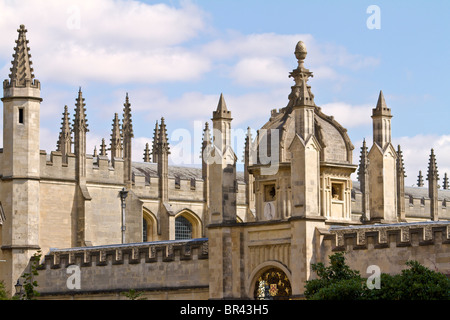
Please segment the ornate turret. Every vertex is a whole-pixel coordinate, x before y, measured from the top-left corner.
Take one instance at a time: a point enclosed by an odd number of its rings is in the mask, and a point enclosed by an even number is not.
[[[393,223],[398,221],[398,201],[397,196],[398,192],[397,187],[398,183],[397,174],[397,152],[391,142],[391,110],[387,107],[382,90],[380,91],[376,107],[372,110],[373,132],[373,145],[369,152],[369,169],[370,191],[370,208],[371,222]]]
[[[0,279],[5,279],[2,275],[9,275],[9,279],[5,283],[7,291],[13,292],[15,283],[27,266],[31,255],[41,246],[39,228],[41,210],[40,205],[40,178],[41,174],[40,159],[40,104],[43,100],[40,96],[40,82],[34,78],[30,52],[26,36],[27,30],[23,24],[18,30],[18,38],[15,43],[12,65],[10,69],[9,79],[3,81],[3,139],[2,160],[0,164],[3,183],[0,198],[1,207],[6,219],[6,226],[0,227],[3,257],[9,257],[2,263]]]
[[[289,76],[290,77],[294,78],[295,84],[292,88],[291,94],[289,95],[290,105],[293,106],[300,105],[311,106],[315,106],[314,100],[314,96],[311,91],[311,87],[307,85],[308,79],[314,74],[304,67],[304,61],[306,57],[307,53],[305,44],[301,41],[299,41],[296,46],[295,51],[295,55],[298,61],[298,67],[291,72]]]
[[[10,80],[5,80],[3,84],[4,89],[15,87],[32,87],[40,89],[40,85],[39,81],[35,79],[33,72],[31,57],[30,50],[28,46],[29,41],[26,38],[27,30],[24,25],[20,25],[20,28],[17,30],[19,34],[18,39],[16,41],[16,45],[14,49],[15,53],[13,55],[14,59],[12,62],[12,66],[10,69],[11,73],[9,75]]]
[[[431,220],[438,221],[438,183],[439,177],[438,172],[435,155],[432,148],[431,151],[429,162],[427,179],[428,181],[428,187],[430,202],[430,210]]]
[[[306,58],[307,52],[304,42],[300,41],[296,44],[295,55],[298,61],[298,67],[291,72],[289,77],[294,77],[295,85],[291,87],[291,92],[289,96],[289,102],[288,107],[293,108],[293,114],[295,118],[295,132],[305,141],[312,135],[314,135],[314,109],[315,107],[314,96],[311,91],[311,87],[307,85],[308,79],[314,75],[307,68],[304,68],[304,59]]]
[[[288,107],[292,109],[292,113],[295,125],[295,134],[288,148],[292,156],[291,163],[291,183],[292,197],[291,206],[292,216],[304,217],[317,216],[321,215],[320,203],[318,200],[320,197],[320,152],[322,147],[315,134],[315,109],[314,96],[311,91],[311,88],[307,84],[308,79],[313,76],[311,72],[304,67],[304,59],[306,58],[307,52],[305,45],[301,40],[296,44],[295,55],[298,61],[298,67],[290,73],[290,77],[294,78],[295,85],[291,87],[291,91]],[[281,217],[287,217],[286,210],[280,208]]]
[[[373,140],[380,148],[384,149],[387,144],[391,143],[391,117],[392,119],[391,109],[387,107],[384,96],[382,91],[380,91],[376,107],[375,109],[372,109],[373,129]]]
[[[214,139],[213,137],[214,144],[220,151],[223,155],[227,149],[231,143],[231,123],[232,119],[230,110],[229,112],[226,104],[223,94],[221,93],[217,107],[216,111],[213,112],[212,123],[213,121]],[[220,137],[216,134],[221,134]]]

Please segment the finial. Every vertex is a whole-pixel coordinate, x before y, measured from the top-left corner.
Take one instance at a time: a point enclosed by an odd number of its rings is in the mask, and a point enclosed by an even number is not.
[[[303,41],[299,41],[296,46],[295,49],[295,55],[298,61],[298,65],[301,69],[303,67],[303,63],[306,57],[307,53],[306,47]]]

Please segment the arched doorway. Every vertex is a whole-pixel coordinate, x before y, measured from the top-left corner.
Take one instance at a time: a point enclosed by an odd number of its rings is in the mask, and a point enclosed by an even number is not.
[[[285,300],[289,299],[292,294],[292,290],[290,282],[288,277],[282,270],[278,268],[274,267],[267,269],[257,278],[254,289],[254,298],[257,300]]]

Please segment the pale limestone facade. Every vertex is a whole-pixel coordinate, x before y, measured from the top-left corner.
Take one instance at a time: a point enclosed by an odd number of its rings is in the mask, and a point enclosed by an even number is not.
[[[20,26],[10,80],[4,80],[3,109],[3,149],[0,153],[0,261],[0,278],[11,292],[20,275],[29,267],[29,258],[40,248],[45,256],[38,280],[41,299],[122,299],[124,290],[135,289],[143,291],[150,299],[216,299],[233,298],[254,299],[269,270],[283,275],[284,297],[302,298],[305,282],[315,276],[311,269],[312,262],[327,261],[328,255],[337,250],[347,250],[349,264],[364,274],[368,265],[378,264],[383,272],[398,273],[409,258],[450,274],[450,214],[447,210],[450,190],[438,189],[436,159],[432,151],[428,176],[429,188],[404,187],[403,159],[400,148],[396,151],[391,143],[391,113],[381,92],[373,112],[374,138],[369,151],[364,140],[357,182],[350,178],[359,166],[352,163],[353,147],[345,129],[331,116],[326,116],[314,102],[314,96],[307,82],[312,73],[304,67],[306,48],[300,41],[294,51],[299,66],[289,74],[294,80],[287,106],[271,112],[270,120],[259,130],[254,140],[249,133],[245,142],[245,172],[236,172],[236,156],[230,145],[232,117],[222,94],[212,117],[213,135],[206,122],[202,147],[203,163],[201,169],[168,166],[170,152],[164,119],[156,123],[152,149],[147,145],[143,162],[132,162],[131,148],[133,133],[130,97],[126,95],[122,118],[114,114],[109,150],[104,139],[100,149],[91,154],[86,151],[86,136],[89,132],[88,111],[80,87],[75,103],[75,114],[72,124],[68,108],[64,108],[57,150],[49,153],[39,149],[40,82],[34,78],[28,51],[25,26]],[[81,271],[81,289],[69,289],[67,269],[71,265],[78,265]]]

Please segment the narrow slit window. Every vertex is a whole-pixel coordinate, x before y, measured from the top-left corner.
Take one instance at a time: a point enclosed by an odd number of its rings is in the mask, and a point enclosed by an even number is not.
[[[17,109],[19,110],[19,119],[18,119],[20,124],[24,124],[24,109],[22,108]]]

